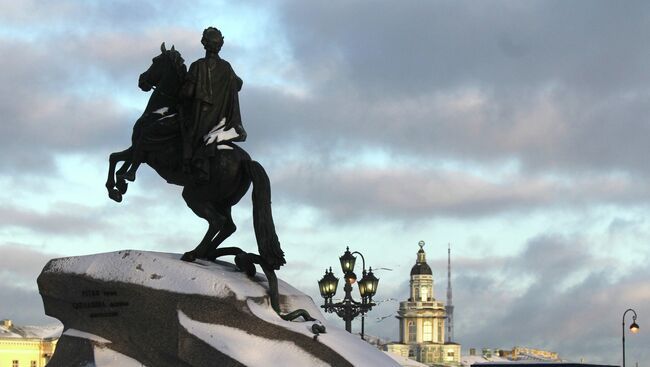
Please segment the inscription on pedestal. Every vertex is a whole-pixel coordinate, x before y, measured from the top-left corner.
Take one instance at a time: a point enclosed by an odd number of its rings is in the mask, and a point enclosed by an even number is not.
[[[90,313],[86,315],[91,318],[110,317],[120,316],[118,310],[129,306],[129,302],[124,300],[119,300],[117,291],[111,290],[106,290],[86,289],[81,291],[81,301],[72,303],[72,308],[76,310],[86,310]]]

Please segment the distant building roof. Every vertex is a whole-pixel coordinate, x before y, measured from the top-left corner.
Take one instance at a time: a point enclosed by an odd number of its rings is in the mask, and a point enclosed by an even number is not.
[[[499,366],[508,367],[520,366],[531,367],[547,367],[551,366],[568,367],[618,367],[620,366],[608,365],[590,364],[570,362],[557,362],[521,361],[507,361],[503,362],[492,362],[478,363],[477,365],[481,367],[495,367]]]
[[[15,326],[9,319],[6,323],[4,319],[2,324],[0,324],[0,338],[14,338],[37,339],[46,339],[59,338],[63,330],[63,325],[37,326]]]
[[[474,355],[466,355],[461,357],[461,365],[464,367],[469,367],[473,366],[480,367],[513,367],[517,366],[534,367],[550,367],[554,366],[563,367],[618,367],[618,366],[590,364],[578,363],[562,361],[543,361],[526,359],[524,360],[511,360],[494,355],[490,356]]]
[[[424,263],[422,264],[416,264],[412,267],[410,275],[432,275],[432,271],[428,264]]]
[[[461,365],[464,366],[469,367],[476,364],[482,364],[480,365],[487,364],[493,362],[499,362],[510,363],[511,361],[501,357],[496,356],[486,357],[479,355],[467,355],[465,356],[461,356]]]

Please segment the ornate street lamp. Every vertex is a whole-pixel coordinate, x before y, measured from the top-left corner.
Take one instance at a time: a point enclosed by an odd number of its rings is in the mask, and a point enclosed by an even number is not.
[[[338,283],[338,279],[334,276],[330,266],[329,273],[326,268],[324,277],[319,281],[319,289],[322,297],[326,299],[330,298],[335,294]]]
[[[349,247],[346,247],[346,250],[344,254],[340,257],[339,258],[341,266],[343,273],[345,273],[352,272],[354,268],[356,260],[356,257],[349,251]]]
[[[368,301],[372,301],[372,298],[375,294],[379,279],[375,277],[372,271],[372,267],[370,267],[367,275],[364,268],[362,280],[358,282],[359,289],[360,295],[363,299],[368,299]]]
[[[623,360],[622,367],[625,367],[625,317],[626,315],[630,310],[633,314],[632,319],[633,323],[631,324],[629,328],[632,333],[638,333],[639,329],[640,329],[638,324],[636,322],[637,315],[635,311],[632,309],[628,309],[624,312],[622,320],[622,342]]]
[[[321,295],[324,299],[324,303],[321,307],[327,312],[335,313],[345,321],[345,327],[346,331],[351,332],[351,322],[358,315],[362,314],[362,323],[361,338],[364,339],[364,320],[363,315],[373,308],[376,304],[372,302],[372,298],[375,294],[377,289],[379,279],[374,276],[371,267],[366,273],[365,260],[362,254],[356,251],[351,253],[348,246],[345,252],[339,259],[345,282],[344,288],[345,296],[341,302],[334,303],[332,297],[335,295],[338,283],[338,279],[334,276],[330,267],[329,272],[326,270],[323,278],[318,282]],[[356,260],[355,254],[361,255],[362,261],[362,278],[358,283],[359,291],[361,298],[361,302],[355,301],[352,297],[352,284],[356,283],[357,277],[353,270]]]

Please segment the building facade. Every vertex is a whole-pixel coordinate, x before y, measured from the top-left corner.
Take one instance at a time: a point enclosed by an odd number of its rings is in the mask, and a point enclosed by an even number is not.
[[[400,343],[391,343],[386,346],[387,351],[410,358],[431,366],[435,365],[456,366],[460,365],[461,345],[445,339],[447,316],[444,303],[436,300],[434,290],[434,281],[431,269],[426,261],[426,254],[423,248],[425,243],[420,240],[416,262],[410,273],[410,295],[407,301],[400,302],[397,319],[400,325]]]
[[[56,330],[52,333],[48,330],[41,332],[35,328],[16,327],[10,320],[2,320],[2,324],[0,324],[0,367],[44,367],[48,363],[54,352],[60,331]]]

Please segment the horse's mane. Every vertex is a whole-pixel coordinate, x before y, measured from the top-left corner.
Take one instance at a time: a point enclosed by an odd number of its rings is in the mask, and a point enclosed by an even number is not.
[[[180,81],[184,80],[187,72],[187,69],[184,63],[184,60],[181,55],[179,51],[170,49],[165,51],[163,55],[168,58],[172,65]]]

